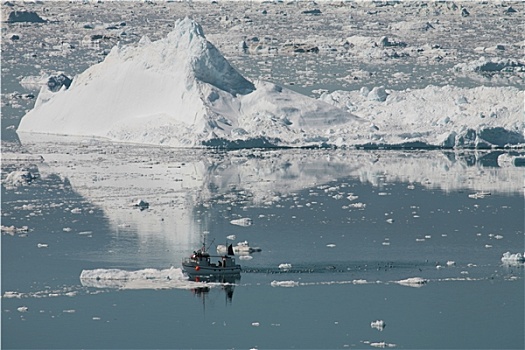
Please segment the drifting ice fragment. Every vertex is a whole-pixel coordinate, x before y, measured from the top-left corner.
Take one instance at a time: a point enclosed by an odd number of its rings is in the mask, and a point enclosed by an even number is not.
[[[372,342],[374,343],[370,343],[370,347],[371,346],[379,348],[396,347],[396,344],[389,343],[383,342]]]
[[[523,255],[520,253],[511,254],[510,252],[505,252],[502,257],[501,260],[505,265],[508,265],[517,266],[521,264],[525,264],[525,252]]]
[[[404,280],[400,280],[395,283],[397,283],[401,285],[413,287],[421,287],[429,281],[420,277],[413,277]]]
[[[292,268],[292,265],[288,263],[281,263],[278,267],[280,268],[278,269],[284,270],[288,270]]]
[[[242,218],[240,219],[235,219],[230,221],[231,224],[245,227],[253,225],[252,224],[252,219],[248,218]]]
[[[299,283],[294,281],[290,281],[292,280],[288,281],[272,281],[271,284],[272,287],[294,287],[299,285]]]
[[[371,325],[370,323],[371,328],[374,328],[382,332],[386,325],[384,321],[382,320],[377,320],[372,322],[371,321]]]

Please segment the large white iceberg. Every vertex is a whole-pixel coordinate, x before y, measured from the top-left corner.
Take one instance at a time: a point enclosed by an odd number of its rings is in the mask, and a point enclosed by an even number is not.
[[[22,132],[103,137],[115,141],[183,147],[216,147],[233,148],[256,147],[309,147],[313,146],[409,148],[468,148],[521,147],[525,144],[523,114],[523,91],[509,87],[490,87],[467,88],[430,86],[419,90],[391,91],[382,87],[359,91],[337,91],[314,99],[266,81],[250,82],[233,68],[213,44],[205,38],[201,26],[189,18],[175,21],[174,30],[163,39],[152,42],[145,36],[135,45],[116,45],[104,61],[91,67],[73,79],[70,87],[53,84],[52,92],[48,86],[42,87],[34,108],[22,118],[18,131]]]
[[[153,42],[144,36],[136,46],[115,46],[104,61],[89,68],[74,79],[71,86],[54,93],[43,87],[34,108],[22,118],[18,131],[54,134],[93,136],[104,137],[119,141],[186,147],[215,146],[233,147],[305,145],[316,144],[326,139],[318,135],[318,131],[344,124],[361,124],[360,119],[336,107],[281,87],[269,82],[260,81],[252,83],[239,74],[210,42],[206,40],[200,25],[190,19],[177,20],[173,30],[166,38]]]

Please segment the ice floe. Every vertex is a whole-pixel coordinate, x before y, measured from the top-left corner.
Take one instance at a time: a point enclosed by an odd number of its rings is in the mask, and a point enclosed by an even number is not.
[[[396,347],[396,344],[392,343],[390,343],[382,341],[383,342],[372,342],[371,341],[370,346],[378,348],[391,348]]]
[[[239,226],[246,227],[251,226],[253,222],[252,223],[252,219],[248,218],[241,218],[239,219],[235,219],[230,221],[231,224]]]
[[[525,253],[515,253],[505,252],[502,257],[501,259],[502,263],[506,265],[517,266],[525,264]]]
[[[20,306],[22,307],[18,307],[17,310],[17,311],[22,312],[26,312],[28,311],[28,307],[26,306]]]
[[[409,278],[402,280],[396,281],[394,282],[404,286],[415,287],[421,287],[429,282],[427,281],[429,280],[419,277],[411,277],[413,278]]]
[[[291,287],[295,287],[299,285],[299,283],[295,281],[291,280],[283,281],[277,281],[275,280],[271,282],[271,286],[274,287],[287,287],[287,288]]]
[[[86,287],[103,288],[134,289],[190,289],[202,286],[202,282],[197,282],[191,281],[185,276],[180,268],[172,268],[162,270],[150,268],[138,270],[106,269],[83,270],[80,275],[81,284]]]
[[[382,320],[377,320],[372,322],[371,321],[370,327],[376,329],[380,331],[384,331],[382,330],[386,327],[386,323]]]
[[[290,270],[292,268],[292,264],[288,263],[283,263],[279,264],[278,268],[282,270]]]
[[[1,232],[4,233],[11,235],[23,233],[21,234],[24,234],[30,231],[28,226],[16,227],[14,225],[8,226],[1,225]]]

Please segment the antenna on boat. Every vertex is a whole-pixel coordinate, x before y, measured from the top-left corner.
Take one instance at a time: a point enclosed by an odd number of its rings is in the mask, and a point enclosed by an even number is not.
[[[208,244],[208,249],[212,246],[215,240],[215,237],[209,245]],[[205,249],[206,252],[207,250],[207,249],[205,245],[205,243],[203,243],[203,245]]]

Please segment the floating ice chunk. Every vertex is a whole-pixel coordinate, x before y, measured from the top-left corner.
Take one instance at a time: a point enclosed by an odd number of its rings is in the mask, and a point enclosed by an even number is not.
[[[251,325],[255,327],[259,327],[260,325],[260,323],[258,322],[252,322]]]
[[[86,287],[105,288],[136,289],[189,289],[202,286],[202,282],[197,282],[189,281],[180,268],[170,268],[161,270],[150,268],[132,271],[117,269],[104,269],[82,270],[80,277],[81,284]]]
[[[239,219],[235,219],[230,221],[231,224],[239,226],[247,227],[252,225],[252,219],[248,218],[241,218]]]
[[[505,265],[514,266],[518,266],[524,264],[525,264],[525,251],[522,255],[522,253],[517,253],[513,254],[509,252],[505,252],[502,257],[501,260]]]
[[[299,285],[299,283],[295,281],[290,280],[286,281],[275,281],[275,280],[271,282],[271,286],[274,287],[284,287],[288,288],[291,287],[295,287]]]
[[[20,299],[23,295],[22,293],[11,291],[5,291],[2,297],[5,298],[18,298]]]
[[[77,208],[79,207],[72,209],[70,212],[74,214],[80,214],[82,212],[81,208]]]
[[[456,265],[455,261],[453,261],[449,260],[448,262],[447,260],[447,264],[446,262],[447,266],[451,267],[449,266],[454,266]]]
[[[370,327],[378,330],[382,332],[386,325],[384,321],[382,320],[378,320],[371,322]]]
[[[292,265],[289,263],[281,263],[278,267],[279,269],[284,270],[288,270],[292,268]]]
[[[362,279],[355,279],[357,280],[353,280],[352,283],[352,284],[359,285],[363,284],[367,284],[370,283],[366,280]]]
[[[397,281],[395,282],[401,285],[413,287],[420,287],[424,285],[429,281],[420,277],[413,277],[406,279]]]
[[[23,226],[19,228],[16,227],[12,225],[13,226],[7,226],[1,225],[1,232],[3,232],[13,235],[16,233],[25,233],[29,231],[28,226]]]
[[[20,312],[26,312],[28,311],[28,307],[26,306],[20,306],[22,307],[18,307],[17,310]]]
[[[6,188],[15,188],[21,186],[27,185],[37,178],[37,175],[34,174],[27,170],[17,170],[9,173],[3,182],[3,183]]]
[[[389,348],[396,347],[396,344],[384,342],[384,341],[382,342],[374,342],[370,343],[370,347],[371,346],[379,348]]]
[[[250,254],[254,252],[260,252],[262,248],[256,247],[250,247],[248,242],[246,241],[242,241],[244,242],[238,242],[238,244],[237,245],[232,247],[235,254],[240,255],[246,255]],[[227,252],[227,246],[225,245],[217,245],[217,252],[220,254],[226,254]]]
[[[38,243],[37,246],[39,248],[47,248],[48,246],[48,244],[40,243]]]
[[[478,199],[482,199],[486,197],[491,195],[491,193],[490,192],[486,192],[482,191],[483,192],[478,192],[471,194],[468,195],[469,198]]]
[[[367,206],[365,205],[367,204],[360,202],[357,203],[353,203],[348,205],[348,207],[353,208],[359,209],[363,209]]]

